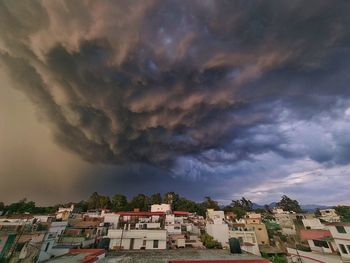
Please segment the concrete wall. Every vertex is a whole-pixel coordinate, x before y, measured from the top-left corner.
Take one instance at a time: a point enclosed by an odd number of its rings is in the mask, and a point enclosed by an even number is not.
[[[288,254],[288,262],[309,263],[341,263],[343,262],[340,257],[336,256],[324,255],[319,253],[309,252],[299,251],[301,250],[296,251],[296,250],[291,248],[287,248]]]
[[[269,244],[269,239],[267,231],[265,224],[261,223],[262,224],[247,224],[247,227],[253,229],[256,235],[258,244],[260,245]]]
[[[207,224],[206,227],[206,232],[210,235],[216,240],[221,243],[223,247],[228,246],[229,232],[228,225],[224,224]]]
[[[303,224],[306,229],[324,229],[325,227],[320,221],[319,219],[315,218],[311,219],[302,219]]]
[[[230,238],[236,238],[240,240],[242,250],[252,254],[260,256],[259,246],[258,245],[256,236],[254,231],[230,231]],[[244,243],[249,243],[253,245],[244,245]],[[242,239],[242,243],[241,241]]]
[[[114,249],[120,246],[121,241],[124,249],[130,249],[131,238],[134,240],[133,249],[141,249],[141,247],[145,247],[145,249],[166,249],[166,244],[167,234],[166,230],[126,230],[122,231],[121,229],[114,229],[108,231],[107,237],[110,238],[110,249]],[[158,239],[158,248],[153,248],[153,241]]]

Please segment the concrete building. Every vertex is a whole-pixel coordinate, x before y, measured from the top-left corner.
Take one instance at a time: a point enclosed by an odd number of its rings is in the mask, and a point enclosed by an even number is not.
[[[320,210],[321,216],[320,218],[325,221],[330,222],[340,222],[340,216],[336,213],[335,209],[322,209],[324,210]]]
[[[324,254],[316,252],[307,252],[291,248],[287,248],[288,256],[288,262],[293,263],[342,263],[344,262],[338,255]]]
[[[337,222],[339,223],[333,223],[327,224],[327,226],[337,246],[342,258],[344,261],[346,260],[350,262],[350,223],[343,223]]]
[[[248,228],[244,225],[236,224],[233,229],[233,230],[229,231],[229,237],[232,238],[236,238],[239,240],[241,247],[242,250],[248,253],[253,254],[259,256],[261,255],[259,249],[257,238],[254,230]]]
[[[123,250],[158,249],[166,249],[167,239],[167,234],[166,230],[160,229],[146,229],[142,230],[134,229],[113,229],[108,231],[107,237],[110,238],[110,243],[109,248],[112,250]]]
[[[324,229],[326,228],[324,224],[321,223],[320,219],[316,218],[311,218],[313,219],[302,219],[303,224],[306,230],[307,229]]]
[[[307,230],[304,229],[300,230],[300,236],[302,240],[306,240],[311,250],[311,251],[316,252],[332,254],[332,253],[336,253],[337,249],[337,247],[333,239],[330,231],[328,230],[315,229]]]
[[[67,253],[69,249],[61,249],[57,248],[57,249],[54,248],[57,244],[60,235],[63,234],[67,226],[68,222],[66,221],[61,221],[56,222],[51,222],[49,229],[45,236],[39,252],[38,262],[39,262],[50,259],[50,258],[62,255]]]
[[[263,223],[254,223],[252,224],[246,224],[246,228],[247,227],[251,229],[255,232],[257,239],[258,244],[261,245],[268,245],[269,243],[269,239],[266,227],[267,226]]]
[[[166,249],[167,245],[167,232],[164,228],[165,222],[165,212],[116,212],[120,215],[117,227],[113,229],[109,229],[106,237],[110,239],[109,248],[115,250],[127,250],[150,249]]]
[[[120,216],[119,214],[113,213],[107,213],[104,211],[102,211],[101,216],[103,219],[104,223],[110,224],[109,225],[109,229],[113,229],[117,228]]]
[[[279,209],[273,209],[274,217],[277,223],[281,228],[281,230],[282,234],[287,235],[296,235],[296,229],[295,225],[293,221],[293,218],[296,218],[296,214],[293,212],[283,211],[285,210]]]
[[[216,240],[221,243],[222,247],[227,247],[228,245],[229,234],[229,230],[228,226],[224,220],[225,216],[223,211],[214,211],[213,209],[208,209],[207,211],[207,215],[206,226],[205,228],[206,232]]]
[[[171,211],[171,205],[169,204],[155,204],[151,205],[151,212],[159,212],[170,213]]]

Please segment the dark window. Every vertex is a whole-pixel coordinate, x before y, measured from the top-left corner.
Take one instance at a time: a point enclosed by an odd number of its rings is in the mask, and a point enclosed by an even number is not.
[[[343,254],[348,254],[348,253],[344,245],[343,244],[339,244],[340,249]]]
[[[313,240],[314,244],[316,247],[320,247],[329,248],[329,247],[326,241],[317,240]]]
[[[45,248],[45,253],[47,251],[50,245],[50,242],[48,242]]]
[[[307,226],[306,229],[310,230],[312,228],[309,226]]]
[[[153,243],[153,248],[158,248],[159,244],[159,240],[154,240]]]
[[[258,228],[259,231],[263,230],[261,229],[263,228]]]
[[[347,233],[346,230],[344,226],[336,226],[336,228],[339,234],[340,233]]]

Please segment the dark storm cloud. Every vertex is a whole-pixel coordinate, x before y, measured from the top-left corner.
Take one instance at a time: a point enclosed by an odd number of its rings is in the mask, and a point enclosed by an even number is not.
[[[339,158],[336,151],[331,155],[325,151],[315,155],[312,150],[296,151],[289,144],[290,138],[279,130],[283,112],[287,112],[291,121],[313,121],[342,99],[349,97],[349,77],[350,3],[346,1],[186,1],[84,1],[80,2],[64,1],[2,1],[0,9],[0,41],[1,60],[18,84],[17,88],[22,91],[37,105],[39,110],[51,125],[56,142],[91,162],[114,164],[141,162],[172,169],[179,159],[188,157],[208,166],[233,163],[245,160],[253,160],[254,156],[271,151],[285,157],[308,156],[320,162],[349,162]],[[342,157],[347,150],[343,146],[339,151]]]

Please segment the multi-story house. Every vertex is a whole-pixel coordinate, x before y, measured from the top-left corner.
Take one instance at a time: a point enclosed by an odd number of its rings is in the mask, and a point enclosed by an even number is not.
[[[110,240],[109,248],[113,250],[118,250],[122,249],[126,250],[153,249],[166,249],[167,245],[167,232],[164,228],[165,214],[164,212],[117,212],[120,216],[117,228],[108,230],[107,236]]]
[[[332,235],[337,246],[341,256],[344,262],[346,262],[344,261],[350,262],[350,223],[344,223],[336,222],[338,223],[333,223],[327,224],[327,226]]]
[[[207,211],[206,228],[206,232],[219,242],[220,242],[223,247],[228,247],[229,231],[228,225],[225,221],[225,216],[223,211],[214,211],[214,209],[208,209]]]
[[[259,249],[257,238],[257,237],[253,228],[250,228],[243,224],[238,223],[233,225],[233,229],[229,232],[229,237],[232,238],[237,238],[239,241],[242,250],[248,253],[253,254],[259,256],[261,255]]]

